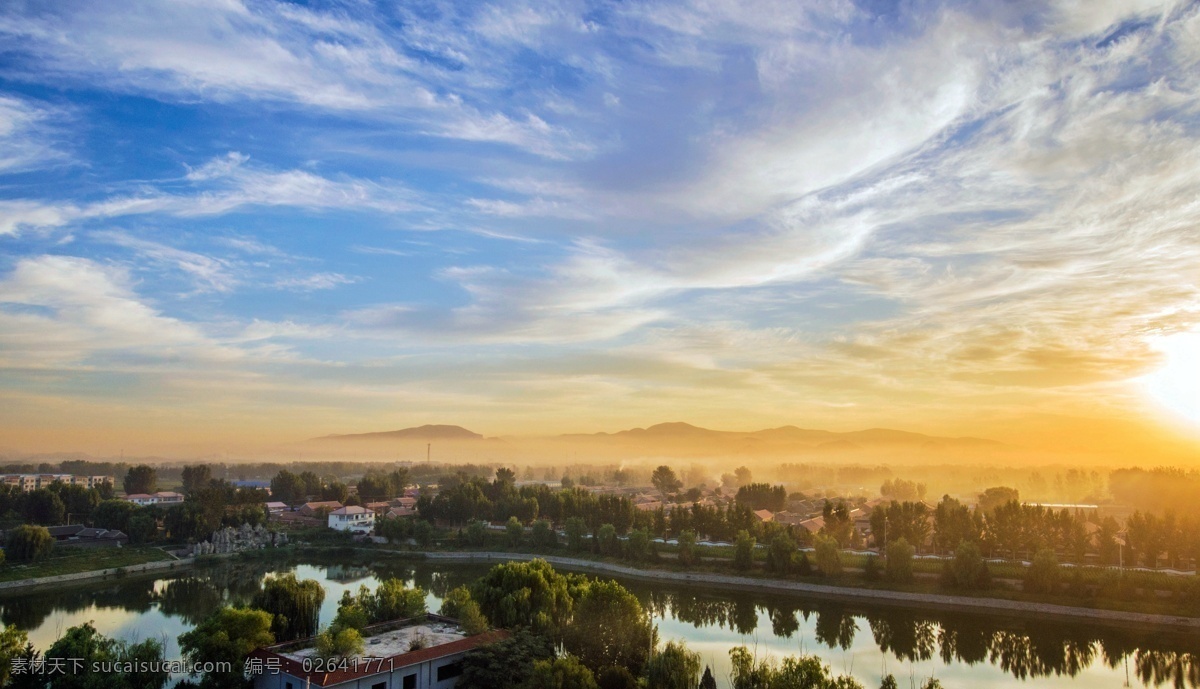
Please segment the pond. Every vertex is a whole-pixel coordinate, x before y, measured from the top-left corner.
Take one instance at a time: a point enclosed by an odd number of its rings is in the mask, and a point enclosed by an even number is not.
[[[936,676],[946,688],[1010,686],[1018,679],[1032,687],[1200,687],[1200,640],[1196,635],[1101,627],[1093,623],[1072,623],[836,603],[822,600],[623,581],[653,614],[662,640],[685,640],[713,669],[720,687],[728,687],[729,648],[744,644],[760,657],[816,653],[838,673],[854,675],[868,688],[878,687],[883,674],[892,672],[903,686],[919,686],[927,677]],[[301,563],[249,561],[226,562],[155,579],[116,579],[75,588],[0,597],[0,622],[25,629],[35,647],[44,650],[68,628],[91,620],[102,634],[130,640],[163,639],[169,659],[180,657],[176,638],[223,603],[248,603],[269,574],[291,572],[320,582],[326,591],[320,623],[332,621],[340,595],[394,576],[427,589],[429,610],[436,611],[448,590],[476,579],[486,571],[485,566],[416,562],[337,563],[310,559]]]

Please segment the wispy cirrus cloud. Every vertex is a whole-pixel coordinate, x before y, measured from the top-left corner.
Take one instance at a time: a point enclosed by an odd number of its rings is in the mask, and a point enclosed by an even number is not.
[[[245,3],[234,0],[217,4],[183,3],[167,7],[148,2],[119,15],[88,7],[45,7],[36,12],[11,11],[0,16],[0,31],[37,64],[36,69],[78,81],[99,79],[112,88],[184,99],[201,98],[225,102],[246,100],[282,102],[400,126],[415,125],[427,135],[470,141],[509,144],[549,158],[565,158],[588,153],[592,146],[533,112],[520,108],[501,108],[481,97],[498,85],[496,77],[480,69],[487,61],[478,60],[481,44],[450,44],[440,32],[450,28],[426,14],[393,8],[404,16],[399,23],[364,5],[324,11],[281,2]],[[13,66],[7,71],[14,76],[27,76],[27,70]]]
[[[0,95],[0,174],[16,172],[62,164],[71,160],[70,156],[59,143],[63,139],[61,130],[64,113],[59,109],[24,98]]]
[[[350,178],[332,179],[301,170],[271,170],[248,164],[248,156],[234,152],[188,171],[182,182],[166,180],[156,185],[143,185],[139,192],[113,196],[89,203],[49,202],[27,199],[0,200],[0,235],[17,233],[25,229],[37,230],[64,226],[73,223],[154,214],[185,218],[223,215],[245,207],[292,207],[313,210],[337,209],[395,213],[413,212],[422,208],[404,186]]]

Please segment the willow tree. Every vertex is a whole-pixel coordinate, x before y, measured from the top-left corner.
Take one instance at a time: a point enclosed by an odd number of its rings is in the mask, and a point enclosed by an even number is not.
[[[314,636],[318,630],[320,609],[325,597],[325,591],[317,581],[311,579],[299,581],[293,573],[266,579],[263,588],[253,599],[253,606],[274,615],[271,630],[277,641],[287,641]]]

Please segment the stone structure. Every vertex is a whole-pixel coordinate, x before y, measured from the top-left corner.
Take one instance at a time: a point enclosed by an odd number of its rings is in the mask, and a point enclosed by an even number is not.
[[[285,532],[272,532],[262,525],[253,527],[244,522],[239,528],[227,527],[214,531],[210,539],[193,545],[191,549],[191,555],[223,554],[287,545],[287,536]]]

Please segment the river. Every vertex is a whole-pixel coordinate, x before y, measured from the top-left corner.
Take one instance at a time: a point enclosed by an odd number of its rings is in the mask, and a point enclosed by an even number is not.
[[[1031,687],[1200,687],[1200,640],[1194,634],[1109,628],[1092,623],[1072,623],[836,603],[812,599],[623,581],[652,612],[662,640],[682,639],[712,667],[720,687],[728,687],[728,649],[742,643],[761,656],[816,653],[838,673],[852,674],[870,689],[877,687],[884,672],[894,673],[902,687],[917,686],[927,677],[936,676],[946,688],[1011,686],[1019,680]],[[341,593],[374,586],[383,578],[397,577],[428,590],[428,609],[436,612],[444,595],[455,586],[471,582],[486,571],[486,566],[419,562],[338,563],[313,558],[302,562],[229,561],[159,578],[116,579],[77,587],[0,597],[0,622],[27,630],[32,643],[43,651],[69,627],[91,620],[102,634],[130,640],[163,639],[169,659],[180,657],[176,639],[222,603],[247,603],[269,574],[289,572],[320,582],[327,592],[320,616],[323,625],[333,619]]]

